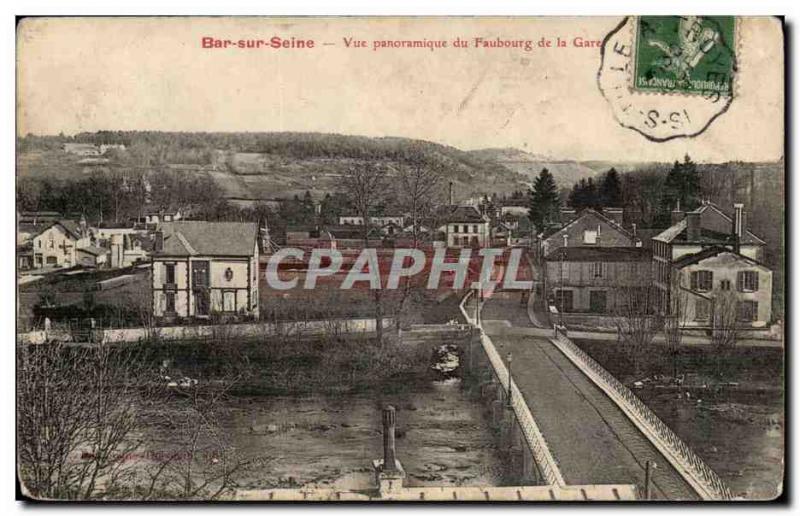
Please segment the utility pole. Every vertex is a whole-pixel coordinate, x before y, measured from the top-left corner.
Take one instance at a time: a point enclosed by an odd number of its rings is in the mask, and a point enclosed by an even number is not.
[[[654,462],[647,460],[645,467],[645,500],[651,500],[652,470],[657,468]]]
[[[564,245],[563,246],[560,258],[560,281],[561,285],[560,286],[561,302],[559,308],[559,326],[563,327],[564,296],[565,295],[564,286],[564,258],[568,244],[568,235],[565,233],[563,236]]]
[[[512,353],[508,351],[507,358],[508,381],[506,403],[508,408],[511,408],[512,404],[511,400],[512,392],[512,373],[511,375],[512,367]]]

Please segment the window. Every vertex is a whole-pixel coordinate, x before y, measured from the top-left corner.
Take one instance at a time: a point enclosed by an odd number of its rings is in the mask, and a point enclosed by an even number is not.
[[[603,263],[601,262],[597,262],[593,263],[593,274],[595,278],[602,278],[603,276]]]
[[[465,223],[462,227],[462,232],[464,233],[468,233],[469,231],[469,226],[466,224]]]
[[[713,279],[713,275],[712,271],[700,270],[702,271],[693,271],[691,274],[691,289],[699,291],[709,291],[712,289]]]
[[[556,300],[555,298],[557,309],[562,312],[573,312],[573,292],[570,290],[559,289],[555,291]]]
[[[168,314],[175,314],[175,292],[166,292],[165,295],[165,312]]]
[[[605,291],[590,291],[590,311],[594,313],[604,313],[606,310],[607,296]]]
[[[586,244],[596,244],[597,242],[597,231],[593,230],[585,230],[583,236],[583,243]]]
[[[226,312],[236,312],[236,295],[234,291],[223,291],[223,310]]]
[[[731,284],[730,280],[725,279],[720,281],[720,289],[726,291],[730,290],[731,288]]]
[[[710,316],[710,301],[705,299],[697,299],[695,303],[695,320],[700,321],[705,321],[709,320]]]
[[[165,264],[165,284],[176,284],[175,277],[175,264],[171,263],[167,263],[169,264]]]
[[[40,240],[38,240],[38,248],[40,248],[41,250],[42,245],[42,241]]]
[[[48,242],[48,248],[53,249],[54,247],[54,240],[50,239]]]
[[[737,320],[741,322],[755,322],[758,318],[758,303],[755,301],[746,300],[738,302],[737,307]]]
[[[458,233],[459,231],[459,226],[457,225],[452,225],[452,232],[454,233]]]
[[[737,290],[744,292],[754,292],[759,290],[759,275],[757,271],[740,271],[737,275]]]
[[[472,231],[473,233],[477,233],[478,231],[478,227],[477,225],[473,225],[472,227]]]

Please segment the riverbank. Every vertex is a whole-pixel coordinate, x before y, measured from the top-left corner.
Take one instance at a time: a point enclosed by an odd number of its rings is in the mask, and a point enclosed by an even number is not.
[[[427,346],[405,345],[391,337],[379,346],[370,335],[343,335],[314,338],[285,337],[281,338],[244,340],[238,339],[218,339],[206,341],[156,342],[145,344],[142,349],[151,363],[160,364],[161,374],[172,379],[190,378],[199,381],[227,381],[232,383],[231,393],[241,396],[250,395],[322,395],[396,389],[409,384],[437,379],[437,372],[432,369],[434,350]]]
[[[735,347],[722,357],[717,357],[711,348],[691,346],[681,348],[674,361],[656,351],[634,367],[631,361],[618,347],[595,341],[575,339],[577,344],[633,391],[726,482],[736,496],[752,500],[771,499],[780,494],[783,472],[785,418],[783,393],[784,383],[783,349]]]

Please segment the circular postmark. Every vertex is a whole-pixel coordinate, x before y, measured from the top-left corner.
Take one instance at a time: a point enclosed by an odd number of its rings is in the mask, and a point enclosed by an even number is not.
[[[644,16],[626,18],[604,39],[601,51],[601,64],[598,73],[598,87],[611,106],[615,118],[621,126],[635,130],[650,140],[660,142],[682,137],[693,137],[703,132],[718,116],[726,111],[733,100],[736,71],[735,46],[735,18],[723,16],[702,17],[692,16]]]

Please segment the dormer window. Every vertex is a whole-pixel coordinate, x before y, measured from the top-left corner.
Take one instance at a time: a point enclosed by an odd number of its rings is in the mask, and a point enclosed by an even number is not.
[[[597,241],[598,232],[594,230],[585,230],[583,236],[583,243],[586,245],[596,245]]]

